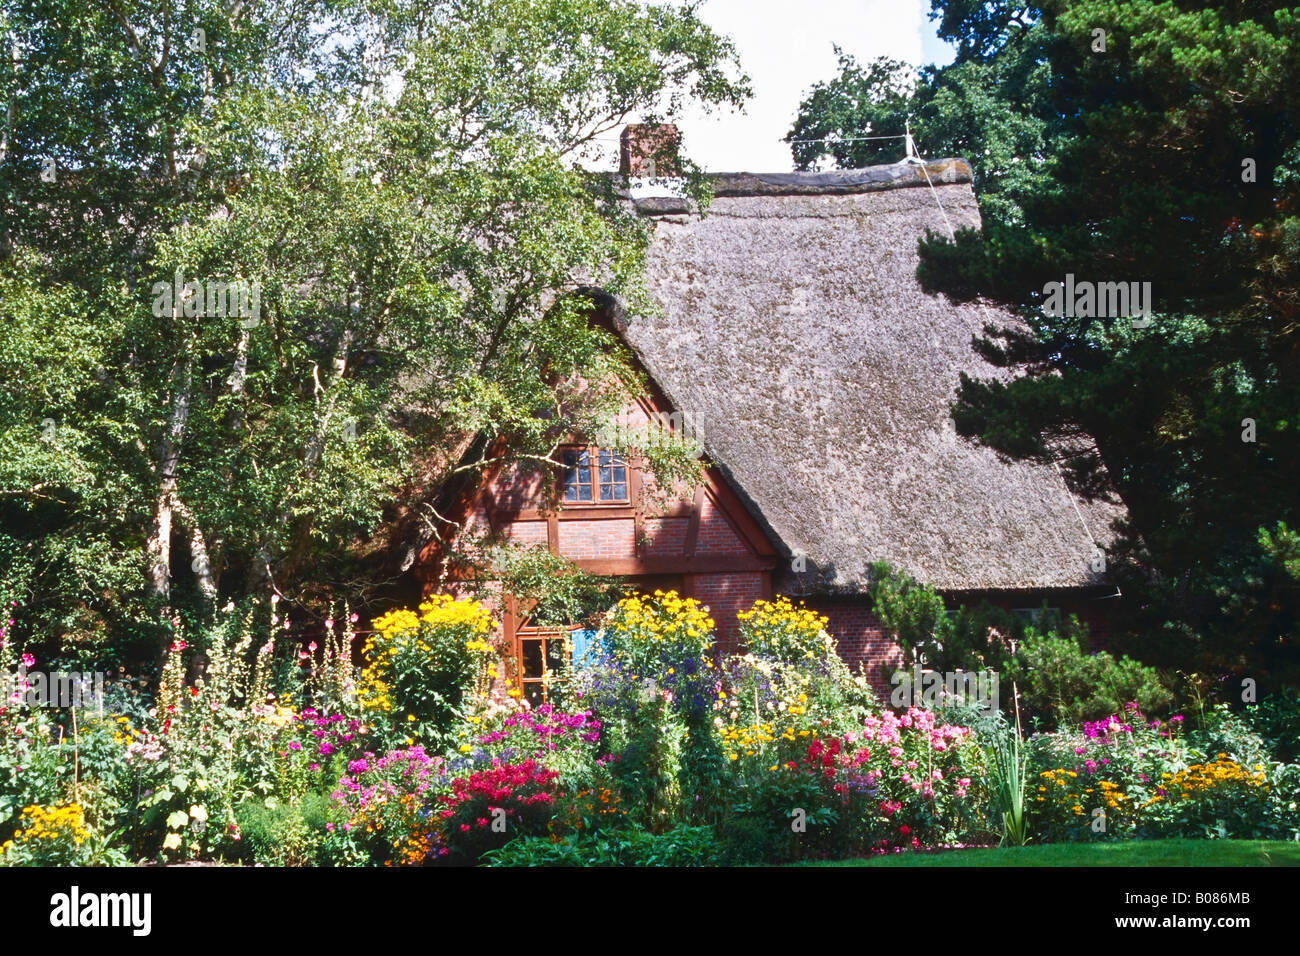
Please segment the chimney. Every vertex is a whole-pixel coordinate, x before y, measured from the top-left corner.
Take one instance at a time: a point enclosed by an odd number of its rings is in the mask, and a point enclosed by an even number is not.
[[[677,177],[681,175],[678,152],[680,143],[680,135],[675,124],[629,124],[623,130],[620,139],[620,170],[623,175],[642,178]]]

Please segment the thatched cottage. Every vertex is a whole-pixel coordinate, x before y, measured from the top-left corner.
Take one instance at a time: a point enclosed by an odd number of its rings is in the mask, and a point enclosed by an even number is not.
[[[723,646],[735,640],[736,612],[777,593],[797,596],[828,616],[842,655],[879,680],[880,666],[895,653],[872,615],[867,592],[869,566],[880,558],[962,602],[988,599],[1012,610],[1050,604],[1099,625],[1114,591],[1098,559],[1118,508],[1073,496],[1055,467],[1010,461],[955,434],[948,411],[962,372],[985,379],[1002,374],[971,347],[987,324],[1015,324],[1013,317],[980,303],[958,303],[923,292],[916,277],[919,238],[981,223],[968,165],[958,158],[825,173],[716,175],[715,200],[703,218],[675,197],[635,199],[638,212],[654,220],[648,283],[662,314],[626,317],[612,300],[605,311],[647,373],[653,388],[628,414],[633,423],[660,416],[698,429],[709,465],[705,484],[666,510],[646,510],[636,464],[592,445],[567,449],[559,507],[542,501],[539,475],[495,474],[465,502],[470,524],[488,525],[512,541],[545,545],[593,573],[625,575],[645,589],[674,587],[710,605]],[[530,627],[525,607],[507,598],[503,624],[530,696],[534,696],[556,632]],[[636,135],[624,134],[624,172],[640,172]]]

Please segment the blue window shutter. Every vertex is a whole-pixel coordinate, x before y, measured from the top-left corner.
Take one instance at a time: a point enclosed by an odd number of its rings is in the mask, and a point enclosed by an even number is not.
[[[579,668],[594,663],[594,658],[599,654],[601,649],[596,638],[598,632],[594,630],[572,630],[570,634],[573,657],[572,662],[575,667]]]

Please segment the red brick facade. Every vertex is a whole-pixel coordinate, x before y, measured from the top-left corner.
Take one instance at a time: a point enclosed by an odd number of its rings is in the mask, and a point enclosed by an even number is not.
[[[490,536],[517,544],[547,547],[590,573],[622,576],[644,591],[672,587],[708,606],[715,622],[719,653],[738,651],[737,613],[773,596],[773,576],[780,577],[778,550],[714,467],[707,468],[705,484],[694,491],[682,487],[656,497],[651,478],[629,462],[626,500],[560,505],[542,472],[510,468],[489,477],[467,501],[460,514],[468,536]],[[804,599],[808,606],[827,617],[841,656],[854,671],[860,670],[886,700],[890,691],[888,673],[902,662],[901,650],[885,637],[865,595],[837,597],[815,596]],[[523,668],[523,640],[537,640],[537,632],[528,628],[527,609],[511,595],[503,595],[494,610],[503,622],[499,636],[511,651],[511,675]],[[1079,616],[1092,626],[1096,644],[1105,643],[1103,602],[1078,595],[1048,597],[1048,604]],[[994,593],[949,596],[974,605],[985,599],[1007,609],[1040,607],[1044,596]],[[461,590],[459,583],[440,574],[437,553],[427,550],[417,567],[426,590]],[[643,422],[659,412],[648,399],[628,415]]]

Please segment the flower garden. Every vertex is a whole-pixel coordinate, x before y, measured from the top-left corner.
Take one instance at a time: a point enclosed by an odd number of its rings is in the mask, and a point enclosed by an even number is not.
[[[319,866],[751,865],[896,855],[958,848],[1161,839],[1300,838],[1300,770],[1242,713],[1222,705],[1160,716],[1144,715],[1135,702],[1107,718],[1021,733],[1014,716],[944,700],[932,709],[889,707],[838,658],[824,618],[786,599],[758,602],[740,617],[744,654],[718,655],[708,608],[674,593],[628,594],[608,613],[590,649],[547,683],[547,702],[531,707],[504,665],[490,612],[474,601],[443,596],[378,618],[354,663],[354,615],[327,621],[329,639],[301,647],[252,636],[283,624],[273,603],[227,619],[209,633],[174,641],[156,682],[122,679],[108,683],[101,708],[57,711],[23,708],[21,686],[0,710],[0,865],[113,865],[184,862]],[[37,662],[0,643],[0,671]]]

